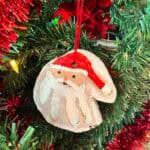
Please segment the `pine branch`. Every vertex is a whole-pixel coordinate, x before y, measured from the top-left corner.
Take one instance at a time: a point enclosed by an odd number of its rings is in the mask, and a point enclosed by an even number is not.
[[[63,131],[50,125],[40,116],[37,121],[35,121],[33,125],[35,129],[35,137],[38,137],[39,147],[45,143],[50,145],[53,143],[60,145],[62,149],[68,150],[81,149],[87,150],[92,149],[99,149],[104,147],[107,141],[111,139],[116,131],[120,130],[124,125],[132,122],[137,112],[141,110],[143,102],[148,99],[148,94],[149,88],[148,81],[148,70],[149,58],[150,36],[149,17],[144,11],[144,6],[142,9],[137,1],[125,0],[117,0],[111,9],[112,18],[112,22],[119,27],[119,32],[121,36],[119,40],[119,46],[117,51],[110,52],[96,46],[95,45],[95,40],[90,40],[85,33],[82,33],[81,43],[81,47],[92,52],[102,59],[109,68],[113,63],[113,67],[117,72],[117,76],[113,77],[117,90],[118,95],[115,103],[110,105],[108,104],[99,103],[100,109],[102,111],[103,123],[95,129],[87,133],[77,135],[66,131]],[[49,1],[44,2],[44,6],[42,11],[42,15],[31,25],[26,35],[20,39],[22,47],[14,46],[17,51],[16,53],[9,53],[9,58],[15,58],[19,63],[20,73],[16,74],[15,72],[10,71],[4,72],[7,74],[8,84],[7,91],[4,96],[15,95],[19,95],[23,97],[28,97],[32,101],[33,89],[36,78],[42,68],[46,63],[54,58],[63,54],[73,48],[74,39],[75,25],[73,21],[71,21],[67,24],[56,26],[52,28],[48,24],[51,18],[53,12],[61,1]],[[26,104],[25,103],[22,108],[26,112]],[[34,104],[29,107],[35,107]],[[32,111],[28,113],[32,115]],[[5,138],[3,138],[5,142]]]

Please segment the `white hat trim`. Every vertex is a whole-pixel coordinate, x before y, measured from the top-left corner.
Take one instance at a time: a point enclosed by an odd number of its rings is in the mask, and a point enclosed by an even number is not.
[[[51,63],[50,68],[58,69],[71,72],[80,73],[84,74],[86,77],[88,74],[88,72],[82,69],[72,68],[66,67],[59,65],[52,64]]]

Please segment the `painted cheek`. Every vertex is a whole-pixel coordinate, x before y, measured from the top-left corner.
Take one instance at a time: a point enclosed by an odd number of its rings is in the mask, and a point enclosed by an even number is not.
[[[84,80],[80,79],[79,79],[76,81],[79,86],[83,84],[84,82]]]
[[[74,82],[79,86],[80,86],[85,83],[86,78],[81,76],[76,76],[76,78],[71,80]]]

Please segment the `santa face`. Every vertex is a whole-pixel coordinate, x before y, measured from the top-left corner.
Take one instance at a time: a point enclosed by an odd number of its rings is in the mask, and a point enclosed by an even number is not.
[[[82,73],[76,72],[72,72],[66,71],[59,69],[51,68],[50,71],[55,78],[58,79],[62,79],[63,83],[62,84],[66,85],[70,83],[71,82],[72,82],[78,86],[80,87],[85,81],[87,77],[88,76],[83,75]]]
[[[106,71],[103,65],[100,64],[103,69],[106,73],[100,76],[105,77],[104,81],[108,81],[103,89],[99,89],[99,88],[91,79],[88,75],[87,71],[83,69],[79,68],[71,68],[55,64],[54,65],[52,61],[46,64],[40,73],[36,81],[34,89],[34,100],[38,109],[42,114],[45,119],[51,124],[57,127],[68,130],[74,132],[82,132],[87,131],[99,125],[102,121],[102,117],[100,111],[96,102],[96,100],[107,102],[113,102],[116,95],[116,91],[110,77]],[[111,88],[110,92],[103,92],[106,86]]]

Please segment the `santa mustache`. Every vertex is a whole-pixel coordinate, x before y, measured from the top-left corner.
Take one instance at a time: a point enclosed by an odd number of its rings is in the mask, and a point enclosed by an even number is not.
[[[78,91],[80,88],[80,86],[79,86],[72,81],[70,80],[66,80],[63,78],[60,78],[56,79],[57,82],[63,84],[64,86],[68,86],[73,88],[74,90]]]

